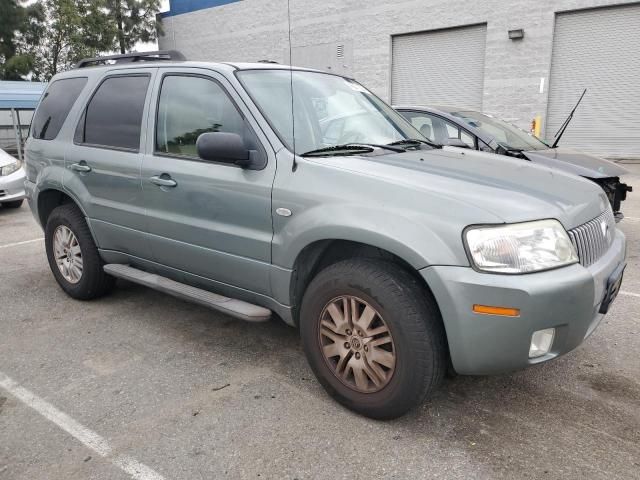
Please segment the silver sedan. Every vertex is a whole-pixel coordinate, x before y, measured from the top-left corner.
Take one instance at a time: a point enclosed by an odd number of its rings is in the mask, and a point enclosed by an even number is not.
[[[24,184],[25,178],[25,173],[20,161],[7,153],[0,148],[0,206],[7,208],[19,208],[22,204],[25,194]]]

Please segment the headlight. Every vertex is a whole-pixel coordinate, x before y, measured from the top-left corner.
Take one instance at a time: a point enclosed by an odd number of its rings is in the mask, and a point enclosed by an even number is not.
[[[9,164],[2,167],[0,167],[0,176],[6,176],[18,170],[21,166],[21,164],[19,160],[17,160],[13,163]]]
[[[490,272],[514,274],[541,271],[571,264],[578,262],[578,257],[564,227],[556,220],[541,220],[532,222],[495,226],[473,227],[466,230],[465,239],[471,259],[477,269]]]

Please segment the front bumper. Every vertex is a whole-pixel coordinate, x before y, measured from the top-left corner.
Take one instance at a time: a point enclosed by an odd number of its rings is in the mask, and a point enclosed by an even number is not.
[[[444,266],[427,267],[420,272],[430,287],[437,301],[444,321],[453,367],[459,374],[493,374],[519,369],[555,358],[574,349],[595,330],[604,315],[599,312],[610,276],[626,261],[626,241],[623,233],[616,229],[614,241],[603,257],[587,268],[577,264],[549,271],[522,275],[501,275],[478,272],[468,267]],[[555,337],[550,352],[543,356],[529,359],[529,351],[532,333],[547,328],[556,328]],[[511,307],[520,309],[520,317],[510,317],[472,313],[473,304]]]
[[[5,176],[0,176],[0,203],[20,200],[25,198],[25,190],[24,186],[25,178],[25,172],[23,168],[21,168],[15,172]]]

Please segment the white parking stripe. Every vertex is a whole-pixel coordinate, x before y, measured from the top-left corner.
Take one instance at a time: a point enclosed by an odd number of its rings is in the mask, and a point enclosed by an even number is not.
[[[624,220],[639,221],[640,221],[640,218],[636,217],[632,217],[626,216],[625,215]]]
[[[165,480],[162,476],[149,467],[126,455],[119,455],[111,460],[113,464],[117,466],[127,473],[133,478],[137,480]]]
[[[66,414],[20,385],[0,371],[0,387],[53,423],[68,433],[84,445],[128,474],[135,480],[165,480],[162,476],[149,467],[126,455],[117,454],[112,457],[113,449],[103,437],[82,425]]]
[[[619,290],[619,294],[636,297],[640,298],[640,294],[621,290],[620,292]]]
[[[40,238],[13,243],[2,245],[0,245],[0,249],[12,247],[37,242],[44,240],[43,236]]]

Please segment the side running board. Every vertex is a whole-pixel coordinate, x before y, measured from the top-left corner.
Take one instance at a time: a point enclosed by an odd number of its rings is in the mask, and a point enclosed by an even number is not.
[[[103,269],[107,274],[149,287],[181,299],[193,302],[246,321],[255,322],[263,322],[269,320],[272,312],[268,309],[239,300],[233,299],[191,286],[154,274],[148,273],[124,264],[106,264]]]

